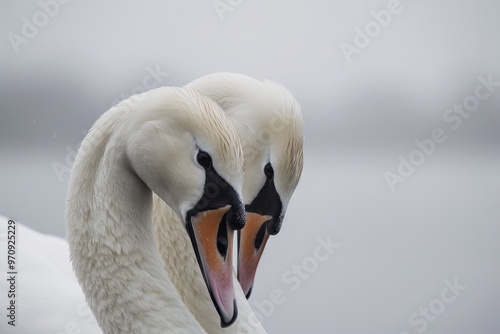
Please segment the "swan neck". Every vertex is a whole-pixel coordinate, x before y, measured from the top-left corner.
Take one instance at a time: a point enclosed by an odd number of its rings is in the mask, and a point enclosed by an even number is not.
[[[91,309],[104,333],[139,333],[172,331],[182,333],[200,333],[204,332],[184,304],[164,269],[162,260],[155,244],[151,223],[152,193],[128,165],[123,139],[115,138],[108,133],[94,129],[94,133],[89,135],[84,141],[77,156],[70,181],[66,216],[68,239],[73,267]]]

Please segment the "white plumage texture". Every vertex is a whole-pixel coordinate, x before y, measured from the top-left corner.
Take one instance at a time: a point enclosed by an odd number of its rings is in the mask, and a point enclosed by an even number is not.
[[[0,321],[0,328],[3,333],[21,334],[38,333],[63,333],[67,332],[95,334],[102,333],[97,324],[85,300],[84,296],[73,272],[69,259],[68,244],[64,239],[54,236],[40,233],[16,221],[16,236],[17,242],[16,257],[18,265],[16,306],[17,318],[15,327],[7,325],[6,321]],[[7,245],[7,229],[1,229],[0,234],[1,245]],[[7,218],[0,216],[0,222],[8,222]],[[6,279],[2,278],[2,287]],[[7,267],[2,264],[2,270]]]

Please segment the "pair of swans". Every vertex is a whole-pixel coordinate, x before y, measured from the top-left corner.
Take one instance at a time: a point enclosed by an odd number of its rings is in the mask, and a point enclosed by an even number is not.
[[[252,311],[246,299],[251,292],[258,263],[269,236],[279,232],[287,206],[301,174],[303,133],[300,107],[291,94],[280,85],[267,81],[261,82],[239,74],[217,73],[198,79],[183,88],[163,87],[143,93],[141,97],[123,101],[102,115],[81,144],[71,175],[66,214],[67,236],[73,268],[91,309],[103,333],[265,333]],[[234,231],[238,232],[238,277],[233,277],[232,252]]]

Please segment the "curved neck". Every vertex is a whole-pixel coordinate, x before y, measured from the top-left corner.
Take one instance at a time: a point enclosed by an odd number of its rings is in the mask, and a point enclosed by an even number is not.
[[[155,246],[151,223],[152,193],[133,171],[127,162],[123,145],[125,141],[111,136],[111,130],[118,116],[109,111],[97,124],[85,139],[76,158],[70,181],[66,214],[67,234],[73,266],[77,277],[92,311],[104,333],[143,333],[173,331],[181,333],[205,333],[181,299],[163,267],[160,255]]]
[[[154,237],[167,271],[176,289],[187,306],[207,333],[244,333],[265,334],[265,331],[258,321],[243,293],[238,283],[235,286],[235,293],[238,310],[238,316],[234,324],[224,329],[220,328],[220,320],[209,295],[187,233],[181,223],[175,224],[170,223],[179,219],[171,208],[157,196],[153,194],[153,219]],[[233,276],[234,282],[237,282],[237,276]]]

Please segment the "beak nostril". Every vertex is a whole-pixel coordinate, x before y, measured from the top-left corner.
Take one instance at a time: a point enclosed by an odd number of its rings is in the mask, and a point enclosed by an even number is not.
[[[260,248],[263,242],[265,235],[265,234],[269,220],[268,222],[263,223],[261,227],[259,229],[256,235],[256,237],[254,243],[255,250],[258,251]]]
[[[226,259],[228,248],[228,240],[227,221],[227,217],[223,217],[223,218],[220,223],[217,235],[217,247],[218,251],[223,258]],[[227,212],[225,216],[228,214]]]

